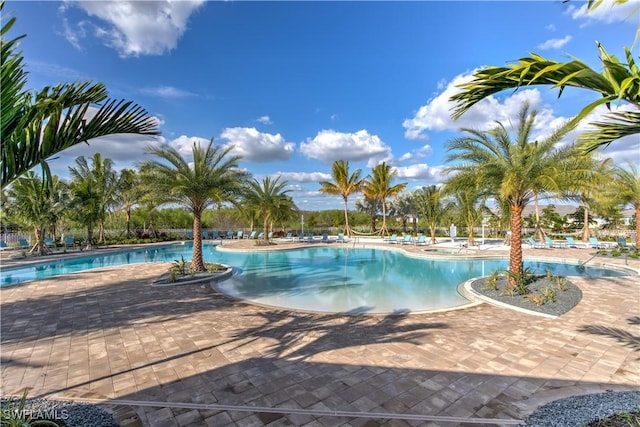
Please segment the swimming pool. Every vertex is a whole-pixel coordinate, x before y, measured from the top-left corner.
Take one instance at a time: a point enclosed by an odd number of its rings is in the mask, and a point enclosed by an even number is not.
[[[231,278],[216,285],[219,291],[233,297],[265,305],[290,309],[323,312],[378,313],[406,313],[451,308],[470,303],[457,292],[458,285],[471,278],[488,274],[495,270],[506,270],[509,262],[505,259],[439,260],[408,257],[401,252],[381,249],[366,249],[341,246],[315,246],[288,251],[244,252],[217,251],[215,245],[204,244],[203,254],[206,261],[228,264],[235,269]],[[171,262],[182,257],[191,259],[192,244],[172,245],[104,255],[95,255],[19,268],[2,269],[0,283],[4,286],[95,268],[146,262]],[[572,264],[530,261],[524,264],[533,271],[543,274],[550,270],[554,275],[604,277],[628,275],[624,271]]]

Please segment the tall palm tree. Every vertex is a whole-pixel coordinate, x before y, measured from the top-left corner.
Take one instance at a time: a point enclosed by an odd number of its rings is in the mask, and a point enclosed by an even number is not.
[[[572,147],[557,149],[556,145],[571,129],[567,126],[561,127],[541,140],[532,141],[532,130],[537,114],[536,110],[531,112],[527,103],[520,109],[518,126],[514,141],[505,126],[499,123],[490,131],[481,131],[470,129],[462,129],[469,135],[452,140],[448,144],[448,161],[459,161],[447,171],[459,173],[456,179],[473,181],[507,202],[510,209],[510,230],[512,234],[509,269],[510,274],[509,286],[515,288],[517,278],[523,275],[523,259],[521,237],[523,209],[533,200],[535,194],[550,193],[559,193],[560,177],[566,174],[567,163],[572,154]]]
[[[263,219],[263,238],[265,242],[268,241],[269,223],[281,219],[284,211],[290,212],[295,206],[290,198],[285,194],[290,191],[285,189],[288,185],[287,181],[279,181],[280,177],[273,179],[267,175],[261,182],[255,179],[249,182],[246,189],[244,197],[246,206],[258,213],[259,217]]]
[[[340,195],[344,203],[344,209],[345,225],[344,232],[349,236],[353,235],[352,229],[349,225],[348,212],[348,197],[352,194],[362,191],[364,180],[361,169],[357,169],[351,174],[349,174],[349,162],[342,160],[333,161],[332,168],[332,174],[333,182],[325,181],[320,182],[321,187],[320,191],[326,194],[335,195]]]
[[[125,168],[120,171],[117,186],[117,195],[116,199],[118,206],[125,213],[125,230],[127,239],[131,237],[131,216],[133,208],[136,204],[140,203],[145,193],[145,189],[142,185],[139,175],[134,170]]]
[[[68,168],[73,181],[84,181],[89,180],[93,182],[93,187],[98,195],[98,208],[99,212],[98,223],[98,243],[105,243],[104,224],[108,210],[115,205],[117,192],[118,180],[118,174],[113,168],[113,160],[106,158],[102,158],[101,153],[96,153],[90,158],[90,164],[84,156],[79,156],[75,162],[75,166]],[[92,244],[89,240],[88,244]]]
[[[458,102],[452,117],[457,118],[482,99],[504,90],[537,85],[545,85],[559,88],[559,97],[566,86],[585,89],[598,93],[598,98],[584,107],[568,125],[572,127],[600,105],[610,106],[613,102],[624,102],[630,109],[610,112],[606,115],[607,121],[590,123],[595,129],[580,135],[579,140],[584,150],[588,152],[609,144],[619,138],[640,133],[640,67],[636,66],[631,49],[625,48],[626,64],[607,52],[601,44],[597,43],[602,69],[600,73],[577,59],[565,62],[559,62],[547,59],[537,54],[533,54],[505,67],[488,67],[475,72],[473,80],[460,86],[462,91],[452,96],[450,100]]]
[[[18,43],[25,35],[7,40],[7,36],[15,21],[15,16],[5,22],[1,29],[0,66],[1,93],[0,100],[0,137],[1,141],[0,180],[2,189],[22,174],[40,163],[43,171],[43,177],[47,182],[52,179],[46,160],[55,154],[74,145],[103,136],[128,133],[146,135],[158,135],[157,121],[139,106],[130,101],[109,99],[106,88],[102,83],[80,82],[59,84],[32,92],[25,90],[27,79],[22,53],[18,51]],[[4,7],[5,1],[0,1],[0,12]]]
[[[7,194],[10,199],[9,207],[9,211],[12,216],[22,223],[33,228],[34,234],[36,241],[30,251],[32,253],[45,254],[48,250],[44,242],[46,227],[55,222],[66,206],[63,206],[55,196],[60,182],[57,176],[53,177],[52,186],[43,186],[41,178],[33,172],[29,171],[14,182],[12,186],[8,189]]]
[[[95,180],[91,179],[74,180],[69,183],[71,194],[69,216],[73,219],[86,227],[87,235],[85,244],[87,249],[91,249],[94,241],[94,232],[96,225],[100,223],[102,201],[101,203],[101,193]]]
[[[640,248],[640,168],[635,164],[629,162],[626,167],[618,166],[614,168],[614,172],[615,182],[614,186],[617,199],[624,204],[631,205],[635,211],[635,244],[636,248]]]
[[[372,198],[380,200],[382,207],[382,225],[379,232],[381,235],[387,232],[386,219],[386,202],[387,198],[396,196],[406,188],[407,183],[392,184],[397,175],[397,170],[392,170],[390,166],[386,162],[382,162],[374,167],[371,175],[366,182],[364,192],[366,197]]]
[[[425,221],[430,231],[430,240],[432,244],[436,244],[436,228],[447,214],[450,210],[450,204],[446,203],[445,198],[445,193],[443,189],[434,185],[430,185],[422,188],[416,192],[416,203],[421,220]]]
[[[157,160],[145,161],[140,165],[146,179],[151,180],[156,192],[162,195],[162,201],[166,203],[174,203],[184,206],[193,214],[193,253],[191,263],[191,271],[204,271],[205,267],[202,254],[201,218],[204,211],[207,207],[219,201],[222,196],[230,200],[239,192],[240,173],[236,170],[241,157],[230,155],[231,147],[224,149],[220,146],[214,146],[212,138],[206,147],[200,146],[194,143],[192,148],[193,162],[189,163],[175,148],[167,146],[157,147],[149,147],[146,152],[157,157],[164,162]]]

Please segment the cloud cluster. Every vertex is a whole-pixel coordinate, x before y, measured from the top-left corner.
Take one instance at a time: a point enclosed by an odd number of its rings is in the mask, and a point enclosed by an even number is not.
[[[317,172],[277,172],[273,175],[279,176],[284,180],[291,182],[302,182],[300,183],[312,182],[316,183],[322,181],[330,181],[332,178],[331,174],[327,173]]]
[[[591,10],[587,10],[587,1],[582,4],[579,8],[571,3],[567,11],[573,19],[586,21],[585,25],[594,22],[600,22],[608,24],[627,21],[637,23],[638,11],[639,5],[637,1],[628,1],[623,3],[616,0],[603,0],[597,7]]]
[[[65,20],[65,36],[70,43],[76,47],[80,47],[80,40],[90,33],[99,38],[108,46],[114,49],[123,57],[146,55],[160,55],[175,48],[178,40],[186,30],[189,17],[203,4],[204,0],[192,0],[170,1],[66,1],[63,8],[75,6],[83,10],[91,17],[98,19],[81,21],[73,26]]]
[[[146,87],[139,89],[139,92],[145,95],[153,97],[169,99],[181,99],[198,96],[197,94],[189,91],[170,86],[161,86],[157,87]]]
[[[436,132],[445,131],[458,131],[462,128],[470,128],[480,130],[487,130],[495,126],[497,121],[506,124],[511,123],[517,125],[518,112],[524,103],[528,102],[531,108],[538,110],[537,128],[542,129],[549,125],[556,120],[551,109],[543,105],[542,96],[538,89],[525,89],[500,99],[494,96],[490,96],[482,100],[472,107],[457,120],[451,118],[455,105],[449,98],[460,91],[459,85],[469,82],[474,78],[472,73],[458,75],[438,94],[427,101],[425,105],[421,106],[412,118],[404,120],[405,137],[412,140],[429,139],[428,131]]]
[[[256,119],[256,121],[265,125],[270,125],[273,123],[268,115],[264,115]]]
[[[221,134],[221,138],[228,140],[227,146],[233,146],[232,154],[241,156],[244,161],[259,162],[268,162],[276,160],[288,160],[294,152],[295,147],[295,143],[288,142],[279,134],[262,133],[255,128],[239,127],[225,128]]]
[[[432,152],[432,147],[428,144],[427,144],[415,150],[413,150],[402,155],[398,160],[398,162],[413,161],[424,158]]]
[[[419,181],[429,184],[443,183],[445,179],[442,166],[434,167],[429,167],[427,164],[421,163],[407,166],[402,166],[393,168],[397,171],[397,178],[412,181]]]
[[[376,135],[369,134],[368,131],[363,129],[353,133],[345,133],[332,130],[321,130],[314,138],[310,138],[300,144],[300,152],[308,158],[312,159],[316,159],[328,164],[340,159],[348,161],[368,161],[367,166],[372,167],[382,161],[388,161],[392,159],[391,148],[386,144]]]

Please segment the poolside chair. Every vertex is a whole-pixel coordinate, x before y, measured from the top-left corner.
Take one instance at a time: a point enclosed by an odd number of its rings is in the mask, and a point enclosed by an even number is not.
[[[620,250],[624,251],[631,250],[635,249],[635,245],[627,243],[627,241],[625,237],[619,236],[617,239],[617,245]]]
[[[567,246],[571,248],[586,248],[589,246],[585,243],[581,242],[576,242],[574,238],[572,237],[565,237],[566,243],[567,241]]]
[[[614,245],[613,244],[609,242],[601,242],[595,237],[590,237],[589,239],[589,243],[592,248],[599,249],[606,249],[610,248]]]
[[[557,241],[552,240],[552,239],[547,236],[545,236],[545,244],[546,244],[548,248],[561,248],[565,247],[565,242]]]
[[[312,243],[314,240],[314,236],[313,232],[309,232],[311,233],[308,233],[306,241],[308,243]]]
[[[397,233],[396,235],[395,233],[391,235],[388,241],[389,243],[393,244],[397,244],[398,242],[397,237]]]
[[[206,231],[202,231],[201,234],[202,240],[207,240],[208,238],[208,232]]]
[[[46,237],[44,240],[44,242],[45,246],[49,249],[55,249],[56,247],[56,245],[50,237]]]
[[[544,242],[540,242],[536,241],[533,237],[529,237],[526,239],[526,243],[528,243],[531,247],[532,248],[547,248],[547,244]]]
[[[263,240],[264,234],[263,232],[262,232],[260,232],[257,237],[257,239],[261,240],[262,238]]]
[[[237,239],[242,239],[243,237],[243,232],[244,231],[240,230],[238,231],[237,232],[237,233],[234,238]]]
[[[321,241],[324,243],[328,243],[329,241],[328,234],[323,232]]]
[[[293,241],[293,236],[291,232],[288,232],[286,235],[286,237],[284,239],[288,241]]]
[[[73,236],[66,236],[65,239],[64,243],[65,245],[65,249],[68,248],[74,248],[75,246],[75,240]]]
[[[338,233],[337,238],[337,242],[344,243],[345,243],[345,237],[343,233]]]
[[[250,239],[255,239],[256,237],[257,231],[255,230],[253,231],[249,234],[247,238]]]
[[[217,231],[212,231],[212,236],[211,236],[213,240],[217,240],[220,239],[220,232],[216,230]]]
[[[9,246],[8,246],[5,241],[0,241],[0,251],[8,250],[12,250],[14,248]]]
[[[424,235],[420,235],[417,240],[414,241],[414,243],[416,246],[419,245],[427,245],[426,238],[426,236]]]
[[[273,238],[273,232],[268,232],[268,233],[267,237],[269,241],[270,240]]]
[[[23,249],[30,248],[30,244],[29,243],[26,239],[22,238],[19,238],[17,242],[17,248],[19,249]]]
[[[411,234],[406,234],[403,239],[402,242],[403,246],[405,244],[411,244],[412,242],[412,238]]]
[[[234,235],[234,234],[233,230],[228,230],[226,234],[226,238],[229,239],[233,239]]]

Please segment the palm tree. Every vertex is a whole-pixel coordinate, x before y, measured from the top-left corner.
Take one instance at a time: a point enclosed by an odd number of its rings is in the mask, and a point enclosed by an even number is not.
[[[98,243],[105,243],[104,224],[108,209],[115,205],[118,182],[118,177],[117,173],[113,168],[113,160],[106,158],[103,159],[100,153],[95,153],[91,158],[91,165],[83,155],[75,159],[76,166],[68,168],[73,181],[84,181],[89,180],[93,182],[93,187],[98,195],[98,208],[99,212],[98,223]]]
[[[143,109],[130,101],[108,99],[107,89],[102,83],[80,82],[60,84],[34,92],[26,91],[27,79],[22,53],[17,51],[18,43],[25,35],[6,41],[6,36],[15,22],[14,17],[5,22],[1,30],[2,41],[0,51],[1,70],[0,133],[1,145],[0,176],[1,188],[4,188],[18,177],[38,164],[42,167],[44,179],[50,183],[51,175],[46,160],[55,154],[74,145],[104,136],[129,133],[145,135],[158,135],[157,122]],[[0,4],[0,12],[4,6],[3,0]]]
[[[99,223],[101,215],[101,193],[95,180],[89,179],[84,180],[75,180],[70,182],[71,197],[70,204],[69,216],[73,219],[86,227],[87,231],[87,235],[85,243],[87,250],[92,247],[94,240],[94,234],[95,226]]]
[[[547,59],[537,54],[533,54],[505,67],[487,67],[476,72],[472,81],[461,85],[462,91],[452,96],[450,100],[458,102],[452,117],[457,118],[482,99],[504,90],[537,85],[547,85],[559,88],[559,97],[566,86],[594,91],[599,95],[597,99],[585,106],[569,124],[572,128],[599,105],[606,105],[609,109],[610,103],[624,101],[631,109],[610,112],[605,116],[611,121],[590,123],[595,129],[580,135],[579,141],[587,152],[606,145],[619,138],[640,133],[640,68],[635,63],[631,50],[624,47],[627,63],[623,63],[605,50],[603,46],[597,43],[603,72],[596,71],[577,59],[566,62],[559,62]]]
[[[468,246],[473,246],[475,242],[473,234],[474,228],[482,223],[484,213],[486,212],[486,197],[482,194],[481,189],[477,182],[469,182],[468,185],[449,190],[453,192],[453,203],[455,207],[457,215],[467,229]]]
[[[9,210],[12,216],[22,223],[33,228],[36,241],[30,252],[33,253],[46,254],[47,248],[44,242],[46,227],[55,222],[65,208],[54,195],[58,190],[60,181],[57,176],[53,176],[52,186],[43,186],[41,178],[33,172],[29,171],[14,182],[8,190],[7,194],[10,199]]]
[[[421,220],[425,221],[430,231],[430,237],[432,245],[436,243],[436,227],[448,213],[451,207],[449,203],[445,203],[445,193],[442,188],[433,185],[422,188],[416,192],[416,203]]]
[[[291,212],[295,207],[290,198],[285,194],[290,191],[285,189],[288,185],[287,181],[279,182],[280,176],[273,180],[268,175],[261,182],[255,179],[249,182],[246,189],[244,197],[246,207],[255,211],[263,221],[263,240],[267,242],[270,222],[281,219],[284,211]]]
[[[361,200],[356,201],[355,206],[358,211],[369,214],[371,219],[370,224],[370,233],[375,233],[376,231],[377,213],[378,215],[379,207],[380,203],[378,199],[370,198],[365,195]]]
[[[619,166],[615,167],[613,171],[615,182],[613,185],[615,189],[616,198],[625,204],[629,204],[635,209],[635,244],[636,248],[640,248],[640,168],[629,161],[626,168]]]
[[[140,203],[145,193],[145,189],[142,185],[139,175],[134,170],[128,169],[122,169],[120,172],[117,185],[117,195],[116,199],[119,206],[124,212],[125,218],[126,237],[127,239],[131,237],[131,216],[133,208],[136,204]]]
[[[372,174],[366,182],[364,192],[366,197],[380,200],[382,207],[382,225],[379,232],[381,235],[387,232],[386,219],[386,199],[390,197],[394,197],[405,189],[407,185],[406,183],[392,184],[393,181],[397,175],[397,170],[392,171],[390,166],[383,161],[372,169]]]
[[[145,179],[152,182],[156,192],[160,194],[164,203],[174,203],[184,206],[193,214],[193,253],[191,263],[191,271],[204,271],[205,267],[202,254],[201,218],[204,211],[207,207],[219,201],[221,197],[230,199],[239,191],[240,173],[236,170],[240,157],[230,155],[231,147],[224,149],[219,146],[213,146],[213,138],[206,147],[199,146],[194,142],[192,149],[193,160],[191,164],[174,148],[169,146],[155,147],[148,147],[147,152],[165,161],[166,163],[154,160],[144,162],[140,165],[144,172]]]
[[[353,235],[352,229],[349,225],[348,212],[348,197],[352,194],[362,191],[364,180],[361,175],[362,173],[360,169],[356,169],[350,176],[349,171],[349,165],[348,161],[341,160],[333,161],[332,170],[332,174],[333,182],[323,181],[319,182],[321,186],[320,191],[326,194],[335,195],[339,195],[343,198],[344,206],[345,225],[344,232],[349,236]]]
[[[509,279],[509,287],[515,288],[517,278],[523,275],[523,262],[521,238],[523,209],[531,202],[536,194],[559,192],[560,177],[567,173],[565,169],[572,154],[571,148],[556,149],[556,145],[570,130],[570,126],[563,126],[539,141],[532,141],[532,129],[537,115],[536,111],[529,112],[529,107],[526,103],[520,111],[516,137],[514,141],[503,124],[499,123],[493,129],[486,131],[462,129],[470,135],[451,140],[448,144],[448,160],[461,162],[448,168],[448,172],[458,172],[456,179],[473,181],[509,204],[512,239],[510,250]]]

